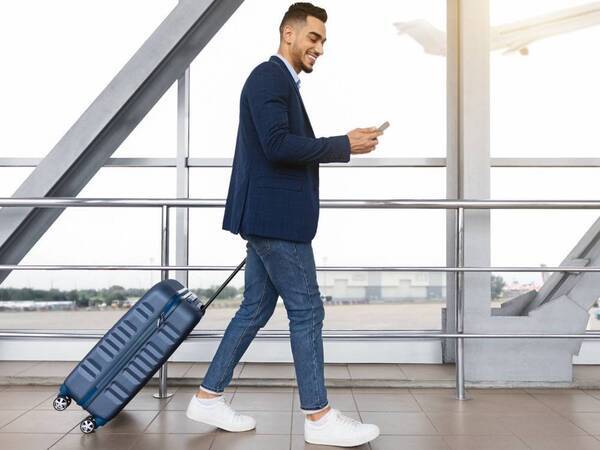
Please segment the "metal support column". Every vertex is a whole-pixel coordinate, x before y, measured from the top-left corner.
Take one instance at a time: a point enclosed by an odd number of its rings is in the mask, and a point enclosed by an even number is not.
[[[161,228],[161,266],[168,266],[169,262],[169,206],[163,205],[161,209],[162,213]],[[166,361],[159,371],[159,389],[158,393],[154,394],[154,398],[162,399],[171,397],[173,394],[167,393],[167,376],[168,364]],[[165,281],[168,277],[168,270],[161,270],[161,280]]]
[[[177,148],[176,167],[177,199],[189,199],[189,166],[188,162],[189,156],[190,128],[190,68],[188,67],[181,78],[178,79],[177,94]],[[181,266],[187,266],[189,262],[189,208],[176,208],[176,231],[175,250],[176,265]],[[189,285],[189,271],[176,271],[175,278],[185,286]]]
[[[464,272],[455,272],[455,286],[456,298],[454,310],[455,314],[456,334],[460,335],[464,333],[464,293],[463,280]],[[460,400],[466,400],[465,389],[464,364],[464,339],[460,337],[455,339],[456,369],[456,397]],[[456,212],[456,238],[455,245],[456,251],[455,258],[455,265],[458,269],[464,267],[464,208],[458,208]]]

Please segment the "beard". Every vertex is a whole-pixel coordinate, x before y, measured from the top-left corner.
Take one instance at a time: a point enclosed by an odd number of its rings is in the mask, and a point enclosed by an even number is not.
[[[298,49],[294,49],[292,55],[293,53],[294,60],[295,58],[299,62],[301,70],[306,73],[310,73],[313,71],[313,67],[309,65],[307,65],[304,61],[305,55],[306,57],[306,52],[303,50]]]

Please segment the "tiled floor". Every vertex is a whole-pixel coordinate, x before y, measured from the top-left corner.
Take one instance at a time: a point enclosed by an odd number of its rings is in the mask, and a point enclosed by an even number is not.
[[[184,411],[206,366],[201,364],[172,364],[170,371],[176,379],[189,381],[193,386],[170,386],[173,397],[163,400],[153,399],[154,387],[147,387],[111,422],[91,435],[82,435],[78,424],[87,414],[74,403],[65,411],[56,413],[51,406],[58,387],[46,383],[65,376],[72,367],[72,363],[21,363],[0,362],[0,378],[11,382],[0,386],[0,450],[55,449],[136,449],[289,450],[334,448],[308,445],[303,440],[303,417],[298,409],[297,390],[290,386],[273,386],[277,383],[284,384],[293,377],[289,365],[241,365],[236,372],[236,380],[255,380],[264,376],[271,386],[253,387],[240,384],[227,390],[226,399],[237,409],[255,417],[258,424],[255,431],[235,434],[225,432],[187,420]],[[354,387],[328,387],[330,403],[352,417],[379,425],[382,435],[370,444],[358,448],[377,450],[600,450],[600,389],[468,389],[469,401],[456,401],[453,388],[417,388],[363,387],[371,380],[393,379],[422,376],[444,382],[452,372],[449,367],[390,365],[334,365],[327,368],[330,379],[357,381]],[[599,369],[585,368],[584,373],[588,380],[595,379]],[[39,384],[18,385],[20,373],[23,381],[39,379]]]
[[[379,387],[405,387],[450,388],[455,386],[455,367],[451,364],[326,364],[325,373],[328,385],[332,387],[355,387],[360,386]],[[39,385],[59,385],[76,363],[72,362],[26,361],[0,361],[0,385],[28,384]],[[286,363],[241,363],[234,369],[232,386],[286,386],[291,387],[295,385],[295,375],[293,365]],[[196,386],[204,375],[208,367],[207,363],[170,362],[168,368],[168,376],[171,383],[178,386]],[[600,366],[580,366],[574,366],[574,379],[572,383],[563,383],[560,387],[596,389],[600,389]],[[157,384],[157,374],[152,383]]]
[[[458,402],[452,389],[360,388],[328,388],[331,404],[354,418],[378,424],[382,433],[378,439],[360,449],[387,450],[527,450],[600,450],[600,391],[568,390],[482,390],[469,389],[470,400]],[[154,388],[146,388],[111,422],[91,435],[82,435],[77,424],[87,414],[74,404],[62,412],[53,411],[51,404],[57,389],[51,386],[0,386],[0,447],[4,450],[51,449],[125,449],[286,450],[309,449],[314,450],[330,448],[305,444],[302,433],[303,416],[298,410],[297,391],[293,388],[271,387],[259,388],[241,387],[229,389],[225,397],[237,409],[255,417],[258,424],[255,431],[236,434],[228,433],[187,420],[184,411],[195,389],[188,387],[172,388],[173,397],[160,401],[153,398]]]

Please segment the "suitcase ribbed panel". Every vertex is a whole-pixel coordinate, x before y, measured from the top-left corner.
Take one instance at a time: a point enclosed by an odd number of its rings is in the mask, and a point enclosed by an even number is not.
[[[190,292],[175,280],[167,280],[157,284],[150,290],[114,325],[66,379],[63,386],[70,397],[103,423],[113,418],[153,376],[201,319],[203,312],[198,304],[180,299]],[[159,325],[160,315],[165,315],[165,320]]]

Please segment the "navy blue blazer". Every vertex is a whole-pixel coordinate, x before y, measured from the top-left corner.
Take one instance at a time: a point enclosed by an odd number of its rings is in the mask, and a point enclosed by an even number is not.
[[[223,223],[223,229],[236,233],[300,242],[311,242],[316,233],[319,215],[319,163],[346,162],[350,161],[350,142],[346,135],[316,139],[294,79],[283,62],[274,56],[262,63],[253,70],[245,83],[241,94],[239,124],[236,146]]]

